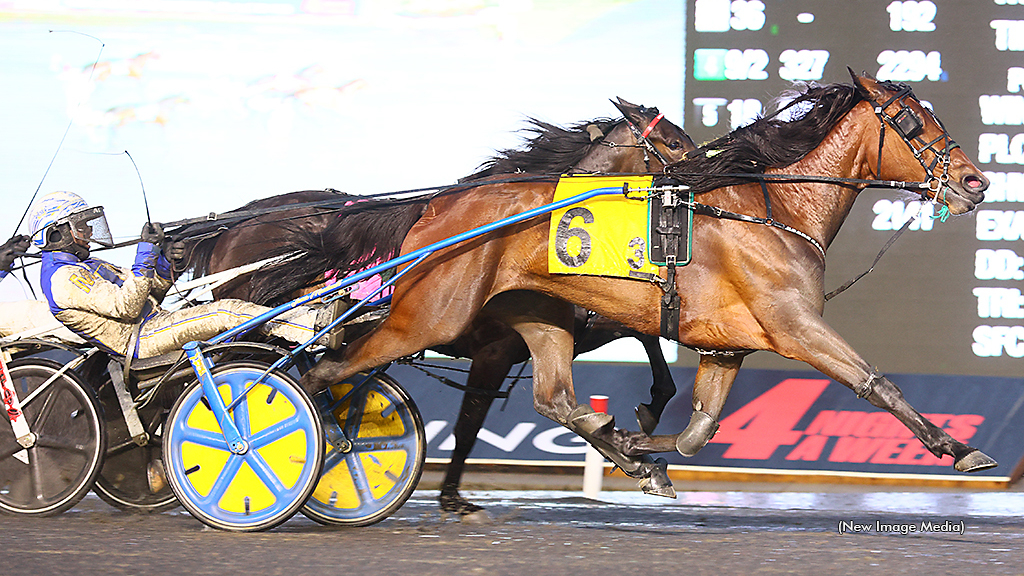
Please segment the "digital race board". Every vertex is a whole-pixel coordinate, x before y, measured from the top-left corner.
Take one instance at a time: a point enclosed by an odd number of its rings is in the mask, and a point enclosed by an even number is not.
[[[685,128],[696,142],[708,141],[779,107],[773,99],[802,82],[851,82],[846,66],[881,79],[911,83],[917,96],[934,110],[958,143],[992,181],[986,200],[974,213],[942,222],[925,217],[913,223],[871,274],[826,306],[826,318],[867,360],[887,372],[1018,376],[1024,373],[1024,203],[1024,0],[956,0],[827,2],[819,0],[689,0],[687,7],[685,98]],[[831,290],[867,268],[888,238],[922,207],[915,196],[874,189],[863,192],[828,255],[826,290]],[[787,361],[766,354],[754,354],[744,365],[755,367],[788,367]]]

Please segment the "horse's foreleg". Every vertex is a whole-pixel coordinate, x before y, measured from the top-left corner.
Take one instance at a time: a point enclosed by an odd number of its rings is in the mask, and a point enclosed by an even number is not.
[[[997,466],[997,462],[979,450],[958,441],[917,412],[904,397],[901,390],[892,382],[876,372],[872,372],[864,381],[851,387],[860,397],[865,398],[873,405],[889,411],[915,434],[929,450],[937,457],[948,454],[954,457],[954,469],[963,472],[974,472],[989,469]]]
[[[693,411],[687,428],[679,435],[667,435],[649,436],[645,433],[640,433],[621,430],[615,431],[615,443],[621,447],[624,453],[635,456],[675,450],[685,456],[694,456],[705,446],[718,429],[718,420],[745,355],[739,354],[730,356],[702,354],[699,363],[695,379],[692,400]]]
[[[978,450],[957,440],[928,420],[913,408],[896,385],[875,371],[833,330],[821,318],[809,316],[801,319],[802,329],[797,333],[778,338],[775,344],[775,351],[787,357],[803,361],[830,377],[852,389],[859,397],[867,399],[872,405],[888,411],[909,428],[931,453],[938,457],[948,454],[953,457],[955,470],[966,472],[973,472],[996,467],[996,461]]]
[[[719,427],[718,420],[743,360],[746,354],[741,353],[734,355],[720,355],[702,354],[695,379],[692,400],[693,411],[687,428],[676,437],[675,447],[680,454],[690,457],[696,455],[716,433]]]
[[[650,392],[652,401],[648,404],[641,404],[636,407],[636,414],[638,423],[642,431],[648,435],[652,435],[668,402],[673,398],[677,390],[660,344],[659,337],[637,333],[636,337],[644,347],[649,359],[653,380]]]

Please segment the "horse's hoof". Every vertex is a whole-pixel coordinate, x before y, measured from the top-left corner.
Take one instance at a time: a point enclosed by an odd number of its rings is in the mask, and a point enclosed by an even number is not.
[[[651,467],[649,476],[641,479],[638,483],[639,486],[645,494],[666,497],[676,499],[676,492],[667,473],[667,461],[662,458],[658,458]]]
[[[468,514],[464,514],[459,517],[460,522],[469,525],[485,525],[493,523],[493,520],[487,510],[481,509]]]
[[[720,424],[709,415],[699,410],[694,410],[687,428],[676,437],[676,449],[682,455],[688,457],[694,456],[707,444],[717,431]]]
[[[459,516],[471,515],[486,509],[467,500],[457,493],[442,493],[439,498],[439,505],[443,513],[453,513]]]
[[[994,468],[999,464],[996,461],[979,450],[975,450],[963,456],[955,461],[954,467],[957,471],[964,472],[976,472]]]
[[[641,431],[648,436],[652,435],[659,421],[650,410],[646,404],[640,404],[635,408],[637,421]]]
[[[579,434],[584,434],[591,435],[604,428],[609,427],[614,428],[614,417],[608,414],[596,412],[587,404],[580,404],[569,414],[568,421],[571,429]]]

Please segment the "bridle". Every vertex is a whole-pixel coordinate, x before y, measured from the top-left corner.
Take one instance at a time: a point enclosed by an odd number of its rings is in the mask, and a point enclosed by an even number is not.
[[[663,168],[668,166],[670,163],[648,138],[656,126],[664,118],[664,113],[658,113],[645,128],[641,131],[629,118],[624,116],[625,121],[636,142],[634,145],[620,144],[602,141],[601,144],[612,148],[619,147],[633,147],[640,148],[643,152],[646,171],[650,173],[650,155],[652,155],[662,164]],[[649,109],[641,107],[639,111],[642,114],[649,111],[657,112],[657,109]]]
[[[759,181],[764,196],[767,217],[763,218],[734,213],[716,207],[694,202],[688,207],[696,212],[715,217],[768,225],[796,235],[806,240],[817,250],[824,260],[825,254],[824,247],[809,235],[799,230],[782,224],[772,218],[771,202],[766,185],[766,181],[785,182],[817,182],[849,186],[860,186],[912,190],[916,190],[924,200],[939,202],[939,196],[948,184],[951,152],[960,146],[951,138],[942,122],[929,110],[931,117],[942,130],[942,134],[927,143],[921,136],[924,130],[924,122],[906,102],[907,97],[917,100],[908,84],[894,84],[896,93],[881,104],[870,98],[864,98],[872,105],[880,123],[880,132],[878,152],[878,165],[875,176],[880,179],[882,157],[886,126],[891,127],[905,142],[926,173],[926,181],[918,183],[912,182],[861,179],[790,174],[756,174],[750,173],[720,174],[724,176],[750,179]],[[871,267],[824,296],[826,301],[846,290],[861,278],[872,271],[882,256],[908,227],[914,219],[910,217],[878,253]],[[760,121],[768,120],[807,98],[798,98]],[[895,102],[899,102],[900,110],[891,117],[885,110]],[[933,156],[931,163],[927,165],[923,157],[925,151],[930,151]],[[941,176],[935,176],[934,171],[939,163],[943,164]],[[703,151],[714,146],[716,141],[699,148]],[[941,142],[941,152],[935,146]],[[928,190],[934,194],[928,199]]]
[[[901,83],[895,85],[896,93],[883,103],[879,104],[872,99],[867,100],[874,106],[874,111],[880,122],[880,129],[876,177],[881,178],[882,151],[884,146],[886,126],[890,126],[904,141],[926,173],[926,183],[936,202],[949,180],[949,172],[952,151],[960,147],[950,136],[941,121],[928,109],[930,116],[942,130],[942,134],[927,143],[921,136],[924,130],[924,122],[906,102],[907,98],[917,99],[909,85]],[[887,107],[897,102],[901,105],[899,111],[891,117],[886,111]],[[933,157],[930,163],[926,164],[923,156],[926,151],[932,152]],[[935,177],[934,170],[940,162],[942,166],[942,174]],[[925,191],[921,191],[922,198],[928,199]],[[941,152],[935,146],[941,142]]]

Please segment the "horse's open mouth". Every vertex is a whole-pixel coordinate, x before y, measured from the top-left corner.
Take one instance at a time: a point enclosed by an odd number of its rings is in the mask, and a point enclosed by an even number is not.
[[[971,211],[979,204],[984,201],[984,193],[990,183],[984,176],[976,174],[970,174],[965,176],[958,182],[951,181],[945,188],[945,193],[940,193],[940,201],[944,200],[951,213],[955,215],[967,213]]]

